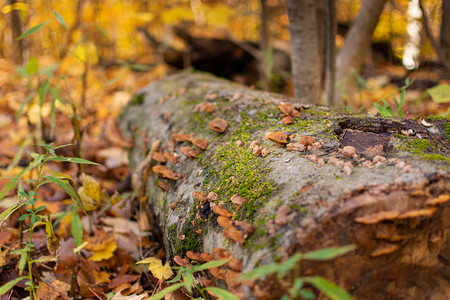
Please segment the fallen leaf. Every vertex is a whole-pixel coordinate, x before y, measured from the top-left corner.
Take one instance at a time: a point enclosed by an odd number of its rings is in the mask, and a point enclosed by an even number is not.
[[[87,175],[83,173],[81,176],[81,180],[82,186],[78,189],[78,193],[81,199],[86,210],[90,211],[94,210],[98,208],[101,202],[100,195],[100,187],[98,182],[91,176]]]
[[[354,220],[359,223],[366,224],[375,224],[382,221],[387,220],[392,220],[397,218],[400,214],[400,212],[396,211],[382,211],[380,212],[360,217],[355,218]]]
[[[47,246],[49,251],[49,252],[54,258],[58,259],[58,255],[61,247],[58,239],[55,235],[53,230],[53,226],[51,222],[47,217],[45,221],[46,227]]]
[[[134,282],[140,278],[140,276],[138,275],[131,275],[123,274],[125,275],[120,275],[116,277],[109,282],[108,287],[109,288],[111,289],[116,287],[119,285],[126,283],[130,283]]]
[[[70,289],[70,285],[62,281],[56,280],[54,280],[51,284],[47,284],[43,282],[38,282],[39,289],[37,289],[36,294],[37,298],[41,300],[53,300],[59,298],[57,297],[61,297],[64,299],[68,299],[68,297],[67,293]]]
[[[216,118],[211,121],[208,125],[211,130],[221,133],[225,132],[226,128],[227,130],[227,125],[228,125],[226,120],[219,118]]]
[[[104,231],[100,229],[95,232],[93,236],[88,238],[88,244],[84,247],[88,250],[93,253],[93,256],[89,257],[89,260],[93,261],[97,261],[106,260],[112,257],[114,252],[117,248],[117,245],[114,239],[114,234],[108,234]]]
[[[163,281],[167,280],[173,276],[173,272],[168,263],[167,261],[163,267],[162,262],[160,259],[153,257],[149,257],[137,262],[135,263],[138,264],[148,264],[147,266],[149,270],[152,274],[153,276],[162,281]]]

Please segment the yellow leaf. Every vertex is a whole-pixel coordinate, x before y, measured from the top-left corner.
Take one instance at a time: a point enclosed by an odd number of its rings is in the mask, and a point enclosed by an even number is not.
[[[97,209],[101,202],[100,195],[100,187],[98,182],[92,177],[88,175],[82,174],[81,178],[82,186],[78,189],[78,193],[87,211],[91,211]]]
[[[46,227],[47,246],[51,255],[57,259],[61,247],[60,246],[58,238],[56,237],[54,233],[52,224],[50,220],[47,217],[45,221]]]
[[[89,257],[89,260],[91,260],[95,262],[103,260],[106,260],[112,257],[114,252],[117,248],[117,244],[116,244],[115,240],[111,240],[111,241],[107,243],[104,249],[99,251],[92,251],[93,255],[94,256]]]
[[[155,277],[160,280],[164,281],[172,277],[173,275],[173,271],[172,271],[168,262],[163,266],[161,260],[157,258],[151,257],[145,259],[138,262],[137,263],[137,264],[141,264],[143,263],[148,264],[148,268],[149,270],[153,275]]]

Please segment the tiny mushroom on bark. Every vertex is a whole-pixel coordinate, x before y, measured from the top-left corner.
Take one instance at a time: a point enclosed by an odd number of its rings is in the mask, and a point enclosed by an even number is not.
[[[279,146],[284,145],[288,143],[288,139],[287,141],[288,136],[283,132],[282,131],[278,131],[276,132],[270,132],[266,134],[266,138],[273,141]]]
[[[225,132],[225,131],[227,128],[227,121],[220,118],[216,118],[211,121],[208,125],[211,130],[221,133]]]

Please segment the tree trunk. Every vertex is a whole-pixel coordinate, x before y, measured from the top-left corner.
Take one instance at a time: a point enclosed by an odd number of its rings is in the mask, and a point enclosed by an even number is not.
[[[337,57],[337,77],[338,81],[347,81],[346,88],[348,89],[352,87],[352,81],[349,77],[353,69],[358,74],[370,45],[372,36],[384,7],[386,0],[364,0],[357,17],[346,36],[344,44]]]
[[[261,9],[260,12],[261,16],[260,17],[261,22],[260,35],[260,42],[259,44],[261,53],[262,53],[259,63],[259,79],[263,90],[270,91],[271,89],[271,77],[272,69],[271,71],[272,65],[269,70],[267,57],[268,53],[267,54],[268,49],[269,37],[269,13],[267,5],[267,0],[260,0]]]
[[[319,46],[317,26],[316,8],[314,0],[306,0],[302,1],[290,0],[286,1],[289,18],[289,28],[291,39],[291,67],[293,76],[294,90],[295,97],[309,103],[321,103],[321,82],[320,69],[321,63],[319,57]]]
[[[18,38],[22,33],[22,27],[20,19],[19,10],[13,9],[12,8],[11,15],[11,23],[12,45],[12,56],[14,63],[21,65],[23,63],[24,45],[23,40],[17,40]],[[13,7],[16,2],[16,0],[9,0],[9,4]]]
[[[443,0],[442,3],[442,20],[440,34],[440,44],[443,51],[444,56],[447,62],[450,63],[450,0]]]
[[[336,0],[326,0],[326,15],[325,19],[326,29],[326,40],[325,38],[326,52],[325,58],[326,64],[325,88],[326,94],[326,104],[329,106],[335,106],[335,96],[336,74],[336,44],[337,22],[337,15]]]
[[[357,250],[337,259],[320,263],[302,262],[301,276],[321,275],[345,288],[357,299],[444,299],[450,293],[450,283],[447,275],[450,264],[450,171],[448,119],[429,119],[422,123],[412,120],[346,114],[340,111],[297,103],[287,104],[288,97],[253,90],[208,75],[183,72],[154,83],[141,90],[123,110],[120,119],[120,127],[125,138],[133,139],[134,145],[130,153],[131,166],[136,169],[133,175],[133,184],[138,196],[146,196],[163,233],[166,253],[169,258],[194,254],[187,251],[219,254],[217,248],[224,248],[242,262],[242,268],[229,266],[211,273],[225,280],[231,291],[245,298],[279,299],[288,288],[292,273],[281,283],[269,276],[255,284],[230,281],[240,270],[249,271],[256,266],[284,260],[295,253],[336,246],[355,244]],[[283,125],[280,114],[292,116],[296,124]]]

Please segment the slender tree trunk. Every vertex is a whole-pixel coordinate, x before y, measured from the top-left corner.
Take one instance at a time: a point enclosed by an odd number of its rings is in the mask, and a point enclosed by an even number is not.
[[[449,64],[450,62],[450,9],[450,0],[443,0],[442,3],[442,19],[440,35],[440,43],[445,59]]]
[[[362,64],[365,58],[365,55],[370,46],[372,36],[384,7],[386,0],[364,0],[357,17],[346,36],[344,44],[340,52],[337,57],[337,81],[347,81],[346,88],[347,92],[353,85],[351,81],[348,77],[351,71],[359,72]]]
[[[336,0],[327,0],[325,9],[326,18],[325,16],[326,24],[326,69],[325,85],[326,95],[326,104],[330,106],[335,105],[335,93],[336,61],[336,41],[335,41],[337,30],[336,5]]]
[[[291,37],[292,65],[294,88],[294,93],[295,97],[309,103],[320,103],[320,97],[321,93],[320,86],[320,67],[318,33],[317,29],[316,8],[314,0],[305,0],[301,1],[293,0],[286,0],[289,19],[289,29]]]
[[[260,60],[259,64],[260,68],[260,80],[262,89],[269,91],[271,90],[270,77],[271,70],[268,70],[267,52],[268,48],[269,32],[268,28],[269,20],[269,14],[267,4],[267,0],[261,0],[261,19],[260,42],[260,49],[262,54]]]
[[[316,0],[315,4],[316,8],[317,35],[318,39],[318,52],[317,54],[319,59],[320,81],[320,90],[324,90],[325,86],[326,74],[326,58],[325,60],[327,48],[326,41],[326,29],[327,31],[326,25],[327,21],[326,8],[326,0]]]
[[[24,45],[23,40],[17,40],[17,39],[22,33],[22,28],[19,13],[19,11],[15,9],[14,8],[11,12],[11,26],[12,40],[13,50],[11,54],[13,59],[16,64],[22,64],[23,62]],[[13,7],[16,2],[16,0],[9,0],[9,4]]]

